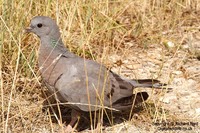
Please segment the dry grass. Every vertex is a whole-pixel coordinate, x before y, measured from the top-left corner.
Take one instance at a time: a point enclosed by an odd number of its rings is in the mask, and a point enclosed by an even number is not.
[[[85,1],[63,0],[51,1],[47,0],[41,1],[25,1],[19,0],[13,1],[7,0],[5,1],[0,1],[1,5],[0,28],[1,26],[0,41],[0,64],[0,84],[1,88],[0,101],[0,132],[55,132],[57,127],[51,120],[49,108],[42,112],[43,104],[45,98],[42,93],[46,88],[41,84],[41,80],[37,65],[37,55],[39,42],[37,37],[32,35],[27,35],[23,33],[23,29],[27,26],[33,16],[42,15],[49,16],[55,19],[59,25],[62,33],[63,40],[67,47],[78,55],[82,56],[102,62],[109,67],[121,66],[121,61],[129,56],[134,56],[129,53],[140,51],[147,52],[149,48],[160,48],[164,49],[163,56],[169,55],[176,56],[177,51],[181,50],[181,47],[185,39],[184,33],[192,33],[199,29],[200,15],[200,0],[138,0],[134,1],[130,0],[96,1]],[[151,126],[147,125],[156,119],[173,119],[163,110],[159,112],[157,107],[153,109],[148,107],[139,114],[145,117],[141,119],[147,129],[151,131]],[[117,62],[108,58],[112,55],[119,55],[121,60]],[[140,123],[134,119],[127,122],[133,124]],[[170,72],[165,75],[167,77],[166,82],[171,79]],[[186,52],[186,56],[195,57],[193,53]],[[172,41],[175,47],[171,48],[168,43]],[[114,125],[110,132],[116,132]],[[117,130],[121,128],[116,126]]]

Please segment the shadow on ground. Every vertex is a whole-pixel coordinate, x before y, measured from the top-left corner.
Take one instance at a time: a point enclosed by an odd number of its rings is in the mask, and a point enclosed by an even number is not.
[[[124,123],[122,122],[130,120],[132,116],[128,115],[130,114],[130,111],[124,112],[116,112],[106,111],[106,113],[104,112],[103,116],[103,120],[101,119],[102,113],[100,112],[92,113],[92,124],[94,128],[97,126],[97,123],[103,123],[103,126],[106,127],[113,126],[117,124]],[[49,109],[50,111],[50,115],[53,123],[57,123],[58,125],[58,122],[55,116],[57,116],[60,120],[60,115],[62,118],[62,122],[66,124],[66,125],[70,122],[71,118],[71,109],[63,105],[59,105],[59,109],[57,105],[49,107],[47,107],[48,102],[44,102],[43,112],[48,112],[45,110]],[[91,130],[90,113],[88,112],[81,112],[81,117],[78,122],[78,124],[76,128],[77,131],[82,131],[87,129]],[[140,105],[141,106],[136,105],[138,106],[133,108],[132,114],[135,114],[145,109]],[[60,114],[59,112],[61,112],[61,116]],[[97,119],[94,119],[95,118]]]

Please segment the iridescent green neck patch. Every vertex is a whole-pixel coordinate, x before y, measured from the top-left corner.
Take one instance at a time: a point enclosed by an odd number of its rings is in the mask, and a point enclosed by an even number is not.
[[[51,38],[51,43],[49,44],[53,47],[56,47],[56,44],[57,46],[59,41]]]

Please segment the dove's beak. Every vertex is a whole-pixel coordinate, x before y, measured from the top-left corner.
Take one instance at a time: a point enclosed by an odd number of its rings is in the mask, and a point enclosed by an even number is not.
[[[25,33],[29,33],[32,32],[32,28],[31,27],[27,27],[26,29],[25,27]]]

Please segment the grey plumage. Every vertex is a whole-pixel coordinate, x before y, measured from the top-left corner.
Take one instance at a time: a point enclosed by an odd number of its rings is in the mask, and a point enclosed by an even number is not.
[[[69,106],[75,110],[90,111],[88,105],[91,104],[91,111],[99,110],[99,106],[103,105],[107,107],[111,107],[120,110],[122,110],[128,107],[131,107],[133,102],[133,97],[136,96],[135,104],[140,103],[148,98],[148,94],[145,92],[138,93],[137,95],[133,95],[133,89],[137,87],[154,87],[161,88],[165,84],[161,84],[158,80],[146,79],[148,80],[137,80],[131,79],[131,80],[123,78],[113,72],[108,70],[105,66],[94,61],[81,58],[67,50],[64,45],[60,37],[59,27],[57,25],[55,21],[48,17],[44,16],[38,16],[31,19],[31,24],[29,28],[27,28],[27,32],[32,32],[36,34],[41,40],[41,44],[39,50],[39,65],[41,74],[50,92],[57,94],[57,99],[61,102],[67,102],[76,103]],[[100,105],[96,108],[95,105]]]

